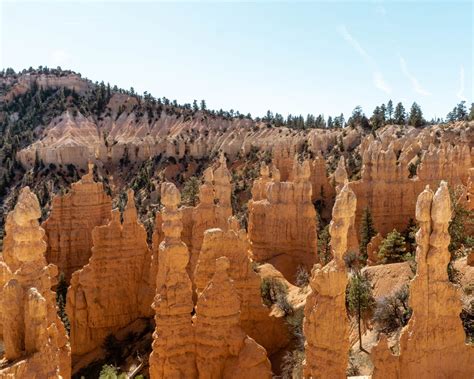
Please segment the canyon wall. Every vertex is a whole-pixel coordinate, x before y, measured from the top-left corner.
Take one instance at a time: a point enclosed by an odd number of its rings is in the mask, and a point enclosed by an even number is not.
[[[265,262],[273,264],[277,269],[283,273],[288,280],[293,281],[299,265],[309,270],[317,259],[316,211],[311,201],[312,186],[309,180],[310,172],[309,161],[294,166],[295,182],[281,182],[272,177],[272,181],[265,184],[266,193],[264,199],[256,200],[252,199],[248,204],[249,212],[249,237],[254,260],[258,262]],[[256,183],[257,187],[251,192],[256,193],[263,192],[259,188],[266,179],[262,177],[262,181]]]
[[[63,196],[59,195],[53,198],[50,216],[42,225],[45,230],[45,235],[47,243],[46,258],[48,262],[57,265],[60,272],[64,273],[66,281],[70,281],[72,273],[87,264],[91,255],[92,241],[92,230],[97,226],[106,224],[111,218],[112,199],[104,191],[102,183],[94,183],[92,170],[93,166],[89,164],[89,173],[84,175],[78,182],[72,184],[70,192]]]
[[[35,379],[50,378],[69,378],[71,373],[70,350],[67,334],[63,324],[57,315],[55,294],[50,289],[56,284],[58,271],[56,266],[47,264],[45,257],[46,245],[43,239],[44,233],[38,222],[41,212],[38,200],[27,186],[21,190],[15,209],[7,216],[3,256],[0,265],[2,272],[2,296],[0,300],[0,314],[5,358],[8,362],[0,368],[0,378],[31,378]]]
[[[448,247],[450,240],[448,226],[451,219],[451,203],[447,183],[442,181],[435,194],[427,187],[418,197],[416,205],[416,219],[421,227],[416,235],[417,247],[416,253],[417,273],[411,283],[409,301],[413,313],[407,325],[403,328],[400,338],[400,355],[392,355],[384,337],[371,354],[374,365],[373,379],[382,378],[472,378],[474,374],[474,348],[465,344],[465,335],[459,315],[461,311],[460,291],[449,282],[447,268],[450,258]]]
[[[471,159],[471,154],[468,144],[460,143],[454,146],[450,144],[442,144],[438,146],[430,144],[422,155],[421,147],[412,142],[400,150],[395,149],[397,144],[392,141],[386,148],[382,142],[372,140],[363,154],[362,178],[350,184],[358,199],[358,204],[356,216],[356,223],[358,231],[363,212],[366,207],[370,209],[376,230],[384,236],[395,228],[399,231],[403,231],[407,227],[409,218],[414,218],[416,199],[426,185],[437,187],[441,180],[446,180],[451,187],[468,184],[469,170],[472,166]],[[409,178],[408,165],[416,163],[417,159],[421,160],[414,176]],[[421,158],[415,152],[420,152]]]
[[[345,267],[344,258],[348,248],[348,233],[354,221],[357,200],[355,195],[347,184],[339,191],[333,208],[332,219],[329,229],[331,237],[331,245],[333,260],[323,267],[319,265],[314,266],[310,283],[313,292],[307,298],[304,312],[305,316],[303,330],[306,338],[305,345],[305,360],[303,370],[305,378],[345,378],[348,363],[349,339],[349,322],[346,311],[346,290],[348,279]]]
[[[140,296],[151,291],[143,289],[146,284],[145,279],[146,265],[150,263],[150,254],[146,240],[146,232],[142,224],[138,222],[133,193],[130,189],[128,193],[128,202],[123,214],[123,222],[120,221],[120,213],[117,209],[112,212],[112,219],[107,225],[95,227],[92,233],[93,242],[92,253],[89,263],[79,270],[73,273],[67,296],[67,312],[71,327],[71,343],[73,355],[77,356],[82,355],[100,346],[106,336],[123,328],[139,318],[152,315],[151,307],[152,299],[148,296]]]

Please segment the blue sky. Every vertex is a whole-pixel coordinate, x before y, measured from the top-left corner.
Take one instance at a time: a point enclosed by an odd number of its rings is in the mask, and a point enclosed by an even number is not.
[[[1,23],[0,46],[0,68],[12,67],[17,70],[42,65],[72,69],[95,81],[103,80],[124,88],[134,87],[137,92],[147,91],[158,97],[164,96],[182,103],[205,98],[209,108],[231,109],[261,117],[268,109],[278,113],[336,115],[342,112],[347,116],[357,104],[370,116],[374,107],[391,98],[395,102],[402,101],[407,109],[414,100],[420,104],[426,117],[443,117],[461,100],[473,101],[473,65],[474,12],[472,2],[384,2],[380,1],[360,2],[225,2],[99,2],[93,1],[71,2],[29,2],[0,0]]]

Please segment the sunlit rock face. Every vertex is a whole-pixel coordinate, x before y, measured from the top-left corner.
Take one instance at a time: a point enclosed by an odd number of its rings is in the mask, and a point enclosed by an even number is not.
[[[141,317],[151,317],[151,309],[152,297],[142,295],[147,294],[151,291],[142,287],[148,285],[147,278],[145,274],[148,270],[151,253],[147,245],[145,228],[137,219],[137,212],[135,207],[133,191],[129,190],[128,195],[128,200],[126,208],[123,213],[123,223],[120,219],[120,213],[117,209],[112,212],[112,219],[107,225],[95,227],[92,233],[93,243],[92,254],[88,264],[73,274],[67,296],[67,312],[71,326],[71,342],[72,352],[74,356],[82,355],[100,346],[108,334],[112,334]]]
[[[304,333],[306,338],[305,351],[304,378],[342,378],[346,376],[346,370],[348,362],[349,340],[349,322],[346,312],[345,295],[348,279],[343,258],[348,249],[348,233],[353,226],[357,200],[353,192],[346,183],[337,195],[332,214],[332,220],[330,224],[331,246],[333,260],[323,267],[316,265],[313,270],[310,284],[313,292],[308,296],[305,308]]]
[[[264,175],[257,184],[253,191],[259,200],[252,199],[248,204],[249,212],[249,237],[254,260],[258,262],[265,262],[273,264],[277,269],[283,273],[288,280],[294,281],[298,267],[303,266],[309,271],[317,259],[316,211],[311,201],[312,187],[309,180],[310,174],[309,162],[306,161],[295,166],[294,182],[279,182],[278,175],[272,176],[272,181],[268,182]],[[267,190],[263,198],[263,189]]]
[[[448,247],[450,240],[448,228],[451,217],[451,203],[447,183],[442,181],[435,194],[427,187],[418,197],[416,205],[416,218],[420,227],[416,235],[417,247],[416,254],[417,272],[410,286],[410,303],[413,313],[408,324],[403,328],[400,339],[400,354],[396,356],[390,352],[385,338],[381,339],[371,354],[374,364],[373,378],[472,378],[474,374],[474,348],[465,344],[465,335],[460,318],[461,307],[460,292],[449,282],[447,268],[450,258]]]
[[[37,198],[27,186],[21,190],[15,209],[7,216],[3,258],[0,262],[1,283],[0,315],[5,357],[8,362],[0,371],[0,378],[37,378],[70,377],[71,365],[69,341],[63,324],[57,316],[56,299],[51,287],[57,283],[58,270],[56,266],[47,264],[45,257],[46,245],[43,239],[44,231],[39,225],[38,218],[42,215]]]
[[[93,243],[92,232],[95,227],[107,224],[111,218],[112,200],[104,191],[102,183],[97,183],[93,181],[92,166],[89,166],[89,173],[84,175],[78,182],[72,184],[70,192],[63,196],[59,195],[53,198],[50,217],[41,225],[45,230],[47,243],[46,258],[48,262],[57,265],[60,272],[64,274],[66,281],[69,282],[73,272],[80,269],[88,263]]]

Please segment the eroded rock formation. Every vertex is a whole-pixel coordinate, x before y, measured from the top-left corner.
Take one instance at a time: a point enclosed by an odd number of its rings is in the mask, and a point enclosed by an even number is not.
[[[164,239],[159,248],[159,266],[156,281],[156,296],[154,302],[156,328],[154,333],[153,350],[149,360],[151,378],[196,378],[197,374],[194,332],[191,315],[193,311],[192,284],[186,269],[189,261],[189,252],[186,246],[181,240],[182,225],[181,214],[178,210],[178,206],[181,200],[179,191],[172,183],[163,183],[161,189],[161,200],[164,207],[162,215],[163,221],[162,228],[164,235]]]
[[[349,341],[349,321],[346,314],[345,293],[348,280],[343,258],[348,248],[348,233],[353,223],[357,200],[347,183],[338,194],[333,208],[332,219],[329,230],[331,235],[331,246],[334,259],[323,267],[316,265],[313,270],[310,284],[313,291],[307,298],[305,309],[304,332],[306,337],[305,348],[306,357],[303,370],[305,378],[345,378],[348,361]]]
[[[196,362],[200,378],[271,378],[271,367],[264,348],[259,345],[252,339],[245,334],[240,325],[240,299],[228,274],[230,264],[227,257],[221,257],[216,260],[215,267],[215,273],[209,283],[200,295],[197,302],[195,323],[196,335]]]
[[[309,162],[307,161],[295,166],[295,182],[281,182],[273,178],[271,182],[266,184],[266,194],[264,199],[258,200],[253,199],[248,203],[249,213],[249,237],[252,247],[254,261],[271,263],[284,274],[287,279],[293,282],[298,267],[302,266],[309,270],[317,260],[316,212],[311,201],[312,186],[309,180],[310,171]],[[268,179],[264,177],[256,186],[260,186]],[[262,190],[257,187],[253,192],[260,194]]]
[[[55,295],[50,289],[56,283],[58,271],[55,265],[48,265],[45,258],[46,244],[43,239],[44,233],[38,222],[41,212],[38,200],[27,186],[21,190],[15,209],[7,216],[3,258],[1,265],[3,285],[0,303],[0,313],[5,357],[10,363],[0,370],[0,378],[17,378],[32,379],[70,377],[70,348],[65,328],[57,315]]]
[[[362,179],[351,183],[351,187],[357,195],[358,202],[356,222],[358,226],[364,210],[367,206],[371,212],[376,230],[385,235],[395,228],[400,231],[404,230],[407,226],[409,219],[414,217],[416,200],[418,194],[422,192],[426,184],[436,188],[442,180],[447,180],[451,187],[468,184],[469,170],[472,166],[469,144],[459,143],[454,146],[450,144],[441,144],[437,146],[429,144],[424,152],[421,147],[408,140],[405,147],[399,147],[400,141],[392,139],[385,143],[382,137],[383,142],[370,139],[363,154]],[[416,170],[416,175],[410,178],[409,167],[411,163]]]
[[[420,227],[416,235],[417,247],[416,253],[417,273],[411,283],[409,300],[413,313],[407,325],[403,328],[400,339],[400,353],[397,357],[390,352],[385,339],[381,339],[377,347],[372,354],[374,369],[373,378],[472,378],[474,374],[474,347],[465,345],[465,334],[460,320],[461,304],[459,291],[449,282],[447,268],[450,258],[448,247],[450,240],[448,228],[451,217],[451,205],[447,183],[443,181],[435,194],[427,187],[419,196],[416,204],[416,218]]]
[[[252,268],[252,264],[249,258],[249,244],[245,230],[241,229],[236,219],[232,218],[229,221],[229,231],[218,229],[210,229],[205,232],[202,246],[195,272],[194,279],[197,292],[199,296],[212,278],[216,269],[216,259],[222,256],[227,257],[230,263],[229,274],[234,283],[235,288],[240,300],[240,321],[243,331],[265,348],[270,354],[278,350],[288,343],[287,329],[282,320],[269,316],[270,309],[263,305],[261,297],[261,281],[259,276]]]
[[[102,183],[97,183],[93,181],[92,165],[89,165],[89,173],[84,175],[78,182],[72,184],[70,192],[63,196],[57,196],[53,199],[51,214],[42,226],[45,230],[47,243],[46,260],[57,265],[60,272],[63,272],[68,283],[73,272],[87,264],[91,255],[92,241],[92,230],[97,226],[107,224],[111,217],[111,199],[104,191]]]
[[[208,229],[213,228],[227,229],[228,219],[232,215],[230,174],[227,168],[225,157],[221,155],[219,166],[214,172],[211,167],[205,170],[204,175],[204,183],[200,186],[199,195],[200,203],[194,208],[183,208],[183,219],[185,231],[183,241],[188,245],[190,252],[190,259],[188,271],[192,280],[204,236],[204,232]]]
[[[107,335],[115,332],[141,317],[152,315],[151,303],[153,299],[149,296],[141,296],[151,291],[144,291],[146,266],[149,262],[150,253],[146,240],[146,232],[142,224],[138,222],[134,200],[133,191],[129,190],[128,195],[128,200],[126,208],[123,213],[123,223],[121,223],[119,210],[113,210],[112,219],[107,225],[95,227],[92,233],[93,242],[92,255],[87,265],[73,274],[67,296],[67,312],[71,326],[71,344],[74,356],[82,355],[100,346]]]

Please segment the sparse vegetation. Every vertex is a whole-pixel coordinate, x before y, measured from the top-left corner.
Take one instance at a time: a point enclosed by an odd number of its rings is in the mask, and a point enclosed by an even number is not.
[[[384,297],[376,301],[375,309],[373,319],[376,322],[378,330],[385,333],[391,333],[407,324],[411,316],[412,311],[408,304],[409,292],[407,285],[403,287],[394,293],[393,295]]]
[[[361,221],[360,232],[360,239],[359,250],[362,262],[366,262],[367,258],[367,246],[372,238],[378,233],[375,228],[370,210],[367,206],[364,210]]]

